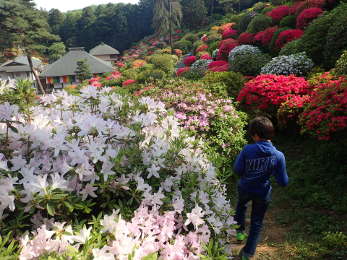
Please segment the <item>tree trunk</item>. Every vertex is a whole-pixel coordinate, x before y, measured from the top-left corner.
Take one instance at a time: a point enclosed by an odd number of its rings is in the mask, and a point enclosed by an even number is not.
[[[169,38],[170,46],[171,50],[171,54],[175,53],[173,51],[172,31],[172,5],[171,0],[168,0],[169,4],[169,35],[170,33]]]
[[[29,63],[30,68],[32,72],[33,73],[37,83],[38,87],[42,93],[42,94],[46,94],[43,87],[39,77],[36,71],[33,66],[32,57],[30,54],[27,54],[27,58]]]

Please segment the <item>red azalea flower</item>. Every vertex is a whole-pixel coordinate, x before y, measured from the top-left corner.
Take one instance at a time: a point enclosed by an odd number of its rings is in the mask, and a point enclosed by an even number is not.
[[[176,74],[177,77],[181,76],[182,74],[190,70],[190,67],[183,67],[185,68],[181,68],[177,69]]]
[[[270,16],[273,20],[274,21],[279,21],[284,17],[290,15],[291,9],[289,6],[283,5],[275,8],[266,14],[266,15]]]
[[[221,41],[219,46],[218,57],[227,60],[229,53],[229,52],[237,46],[239,45],[238,41],[233,39],[226,39]]]
[[[208,54],[204,54],[199,58],[202,59],[206,60],[210,60],[213,58]]]
[[[281,48],[286,44],[289,42],[299,38],[304,34],[304,31],[299,29],[290,29],[288,30],[282,31],[278,36],[278,37],[275,44],[277,48]]]
[[[312,8],[306,9],[301,12],[297,18],[296,23],[296,27],[300,29],[304,29],[305,28],[315,19],[323,13],[323,11],[321,8],[317,8],[316,7]]]
[[[200,45],[196,50],[197,53],[200,52],[204,51],[208,49],[208,45]]]
[[[129,80],[124,81],[122,84],[122,86],[126,86],[136,83],[136,80],[129,79]]]
[[[253,44],[255,41],[254,36],[256,35],[251,33],[246,32],[242,32],[244,33],[241,33],[238,39],[239,44]]]
[[[237,31],[231,28],[224,30],[222,34],[222,39],[232,38],[230,37],[237,35]]]
[[[191,65],[197,60],[196,56],[189,56],[185,58],[183,62],[186,66],[190,66]]]

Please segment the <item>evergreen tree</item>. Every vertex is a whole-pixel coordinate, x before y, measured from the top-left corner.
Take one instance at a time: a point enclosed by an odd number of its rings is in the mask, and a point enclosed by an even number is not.
[[[63,24],[64,20],[64,14],[62,13],[57,9],[51,9],[48,13],[48,23],[50,27],[53,34],[57,34],[58,35]]]
[[[155,0],[154,4],[153,21],[153,27],[155,31],[158,35],[168,35],[170,31],[170,26],[172,26],[172,29],[180,26],[182,17],[182,7],[179,0]]]
[[[184,25],[191,29],[195,29],[201,27],[201,25],[204,25],[206,21],[207,11],[204,0],[184,0],[182,1],[183,11],[183,19]]]
[[[92,72],[91,74],[90,68],[86,60],[80,60],[78,61],[77,62],[77,67],[75,71],[77,79],[81,82],[92,77]]]
[[[46,45],[58,40],[59,38],[49,32],[49,27],[46,21],[45,17],[43,17],[41,12],[35,9],[35,4],[30,0],[1,0],[0,5],[0,49],[10,48],[14,47],[23,49],[28,58],[29,65],[35,77],[41,92],[44,93],[44,90],[37,73],[33,68],[32,57],[35,53],[43,53],[46,48]]]
[[[66,48],[63,42],[57,42],[53,44],[48,48],[48,53],[49,63],[52,63],[57,60],[61,58],[66,52]]]

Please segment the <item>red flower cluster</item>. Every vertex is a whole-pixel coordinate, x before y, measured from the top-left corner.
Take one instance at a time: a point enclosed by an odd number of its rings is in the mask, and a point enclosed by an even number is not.
[[[277,48],[282,48],[283,46],[289,42],[299,38],[303,35],[304,31],[299,29],[290,29],[288,30],[282,31],[278,36],[278,37],[275,44]]]
[[[227,40],[223,40],[220,42],[218,54],[218,60],[227,60],[229,53],[229,52],[237,46],[239,45],[238,41],[233,39],[225,39]]]
[[[296,27],[300,29],[303,29],[307,27],[311,21],[315,19],[323,13],[323,11],[321,8],[313,7],[314,8],[309,8],[302,11],[297,18],[296,23]]]
[[[239,44],[253,44],[255,41],[254,37],[255,35],[251,33],[246,32],[242,32],[244,33],[241,33],[238,39]]]
[[[270,43],[272,39],[274,34],[278,29],[278,27],[276,26],[272,27],[270,27],[263,31],[257,33],[254,38],[256,42],[260,42],[263,46],[268,46]]]
[[[126,86],[136,83],[136,80],[129,79],[129,80],[124,81],[122,84],[123,87]]]
[[[190,70],[190,67],[183,67],[185,68],[181,68],[177,69],[176,74],[177,77],[181,76],[182,74]]]
[[[213,58],[208,54],[203,54],[200,58],[201,59],[210,60]]]
[[[343,77],[339,77],[327,81],[327,80],[323,78],[322,83],[316,86],[312,94],[311,101],[300,116],[300,123],[302,126],[302,132],[306,132],[318,137],[319,139],[324,140],[330,139],[332,134],[347,128],[347,78]],[[322,77],[326,76],[324,73]]]
[[[210,71],[219,72],[228,71],[229,69],[229,63],[225,61],[215,61],[211,62],[208,66],[208,70]]]
[[[110,76],[106,77],[106,80],[112,80],[121,78],[122,75],[123,74],[118,71],[114,71]]]
[[[116,65],[118,67],[125,67],[125,64],[122,62],[117,62]]]
[[[330,3],[330,0],[305,0],[303,1],[299,1],[295,3],[295,4],[291,6],[291,14],[296,14],[296,15],[300,14],[303,10],[310,8],[322,8],[328,3]]]
[[[284,5],[282,6],[278,6],[269,12],[265,14],[269,16],[274,20],[272,21],[279,21],[284,17],[290,15],[291,9],[289,6]]]
[[[231,28],[224,30],[222,34],[222,39],[232,38],[230,37],[237,35],[237,31]]]
[[[244,88],[242,88],[237,99],[237,101],[250,106],[253,106],[259,109],[265,110],[269,110],[269,112],[275,113],[277,109],[280,105],[288,100],[296,97],[297,96],[307,95],[309,89],[309,85],[307,81],[302,77],[278,75],[267,74],[265,75],[260,75],[246,83]]]
[[[205,45],[200,45],[196,50],[197,53],[200,52],[204,51],[208,49],[208,45],[204,44]]]
[[[189,56],[185,58],[183,62],[186,66],[190,66],[197,60],[196,56]]]

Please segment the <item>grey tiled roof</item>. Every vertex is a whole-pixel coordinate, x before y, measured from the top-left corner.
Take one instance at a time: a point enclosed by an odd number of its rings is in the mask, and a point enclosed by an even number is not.
[[[6,61],[6,62],[0,65],[0,71],[7,72],[27,72],[31,71],[27,58],[27,56],[19,56],[15,58],[16,59]],[[42,64],[42,62],[38,59],[36,58],[32,58],[34,68],[37,68],[41,66]],[[13,63],[15,63],[18,65],[9,65]]]
[[[119,51],[104,43],[102,43],[100,44],[89,51],[90,54],[93,55],[116,55],[120,54]]]
[[[47,66],[40,76],[45,77],[53,77],[62,76],[75,75],[75,71],[77,67],[77,61],[82,60],[86,60],[87,64],[89,65],[90,69],[93,74],[104,73],[113,71],[112,65],[100,59],[93,56],[88,53],[82,48],[70,48],[70,51],[61,58],[55,62]]]

